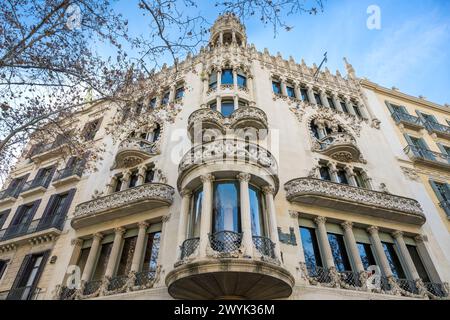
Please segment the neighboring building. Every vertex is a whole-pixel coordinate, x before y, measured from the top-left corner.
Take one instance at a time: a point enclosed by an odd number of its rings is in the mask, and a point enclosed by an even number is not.
[[[440,299],[448,296],[450,278],[448,221],[437,203],[444,201],[434,195],[428,181],[411,180],[411,169],[416,169],[422,180],[424,173],[401,152],[395,125],[388,117],[382,92],[376,86],[357,78],[351,65],[346,61],[347,77],[325,71],[314,77],[315,69],[258,50],[248,44],[244,26],[231,14],[220,16],[212,28],[209,46],[179,64],[177,73],[173,68],[163,68],[160,74],[161,90],[130,111],[127,117],[139,117],[145,120],[118,139],[105,129],[116,115],[114,108],[106,106],[91,107],[79,113],[79,122],[70,125],[84,127],[82,139],[106,146],[94,170],[83,170],[85,163],[78,159],[60,160],[65,145],[63,140],[48,146],[32,146],[12,174],[10,184],[0,195],[0,298],[11,299],[233,299],[240,298],[263,299],[396,299],[423,298]],[[367,287],[368,273],[374,265],[380,266],[372,289]],[[441,172],[435,182],[448,182],[449,169],[434,164]],[[446,108],[436,107],[443,115]],[[123,128],[129,123],[124,117]]]

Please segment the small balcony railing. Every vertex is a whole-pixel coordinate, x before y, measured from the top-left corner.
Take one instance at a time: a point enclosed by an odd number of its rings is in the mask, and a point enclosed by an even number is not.
[[[256,249],[264,256],[270,257],[270,258],[274,259],[276,258],[274,249],[275,245],[269,238],[261,236],[253,236],[252,239],[253,239],[253,243]]]
[[[308,274],[310,278],[319,283],[329,283],[333,280],[330,272],[329,269],[323,267],[310,265],[307,268]]]
[[[341,271],[339,272],[340,280],[341,282],[350,287],[360,288],[362,285],[359,272],[349,271]]]
[[[6,291],[0,292],[0,300],[36,300],[41,290],[40,288],[36,288],[29,286],[25,287],[22,287],[13,289]]]
[[[392,116],[396,123],[403,123],[405,124],[423,128],[423,124],[419,117],[414,116],[406,113],[400,112],[394,112],[393,111]]]
[[[401,290],[415,294],[418,294],[418,289],[415,283],[415,281],[407,279],[396,279],[396,282],[398,286]]]
[[[21,191],[21,193],[25,193],[30,191],[34,189],[41,188],[41,187],[45,189],[48,187],[49,181],[50,178],[42,179],[36,179],[26,182],[23,187]]]
[[[422,148],[413,145],[408,145],[403,151],[413,160],[418,161],[425,161],[432,164],[446,166],[450,165],[450,155],[432,151],[428,149]]]
[[[48,229],[54,228],[61,231],[62,229],[65,218],[64,216],[50,216],[35,220],[28,223],[20,224],[9,227],[0,231],[0,241],[4,241],[26,235],[31,234]]]
[[[85,296],[89,296],[94,294],[99,291],[103,282],[102,280],[92,280],[85,283],[84,286],[82,294]]]
[[[425,281],[424,286],[429,294],[430,293],[433,296],[437,297],[442,298],[448,297],[448,291],[447,293],[443,285],[444,284],[438,283],[426,282]]]
[[[110,291],[116,291],[121,289],[125,287],[127,284],[129,277],[128,275],[117,275],[119,276],[112,277],[109,281],[107,290]]]
[[[1,201],[8,198],[17,198],[20,192],[20,189],[7,189],[0,191],[0,201]]]
[[[156,270],[150,269],[152,270],[147,270],[136,273],[136,275],[135,286],[140,287],[148,287],[156,278],[157,270]]]
[[[450,127],[436,122],[428,121],[424,123],[426,128],[431,134],[433,132],[439,135],[444,135],[442,136],[450,137]]]
[[[181,252],[180,260],[181,259],[182,260],[192,255],[198,247],[199,245],[200,238],[198,237],[194,238],[186,239],[181,246],[180,250]]]
[[[439,204],[441,208],[443,208],[449,218],[450,216],[450,200],[444,200],[439,203]]]
[[[76,176],[81,177],[82,174],[84,169],[84,166],[75,166],[73,167],[65,168],[57,171],[53,180],[54,182],[62,180],[72,176]]]
[[[209,234],[209,237],[211,248],[215,251],[223,253],[229,253],[237,251],[241,247],[242,237],[242,233],[239,233],[231,231],[220,231],[213,234]]]

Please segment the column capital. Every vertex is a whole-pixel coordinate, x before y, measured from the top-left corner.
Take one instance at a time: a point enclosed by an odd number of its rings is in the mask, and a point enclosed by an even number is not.
[[[71,245],[74,246],[81,246],[83,244],[83,240],[79,238],[76,238],[71,240]]]
[[[298,219],[300,217],[301,213],[297,211],[289,210],[289,214],[291,218],[296,219]]]
[[[275,189],[271,186],[266,186],[262,188],[263,193],[267,195],[270,194],[270,195],[274,195],[275,193]]]
[[[171,217],[171,214],[169,213],[165,215],[162,217],[162,222],[165,223],[169,221]]]
[[[122,227],[117,227],[119,228],[115,228],[114,231],[116,235],[123,235],[126,231],[126,229]]]
[[[146,229],[149,225],[150,224],[146,221],[142,221],[138,223],[139,230],[140,229]]]
[[[414,239],[416,243],[420,243],[421,244],[425,242],[425,237],[422,235],[416,235],[414,238]]]
[[[349,221],[346,221],[340,224],[343,229],[346,230],[352,230],[353,228],[353,223]]]
[[[248,173],[240,172],[242,173],[239,173],[236,177],[239,181],[244,182],[249,182],[251,178],[251,175]]]
[[[207,182],[211,182],[215,180],[215,179],[214,175],[210,174],[208,174],[200,176],[200,180],[204,183]]]
[[[367,231],[370,235],[377,234],[378,234],[379,228],[376,226],[371,226],[366,229]]]
[[[102,233],[96,232],[98,233],[94,233],[93,236],[93,240],[97,240],[95,239],[99,240],[103,239],[104,235]]]
[[[401,231],[395,231],[390,234],[396,239],[403,238],[404,233]]]
[[[190,197],[192,195],[192,191],[190,189],[186,188],[184,188],[180,193],[182,197]]]
[[[324,225],[327,220],[326,217],[320,216],[316,216],[318,217],[314,218],[314,223],[315,221],[316,225]]]

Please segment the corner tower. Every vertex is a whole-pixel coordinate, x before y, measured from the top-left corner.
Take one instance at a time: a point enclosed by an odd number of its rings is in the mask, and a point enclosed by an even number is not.
[[[234,43],[245,48],[247,39],[246,34],[245,27],[236,16],[232,13],[226,13],[219,16],[210,30],[211,34],[209,42],[211,47],[215,47],[225,45],[230,45]]]

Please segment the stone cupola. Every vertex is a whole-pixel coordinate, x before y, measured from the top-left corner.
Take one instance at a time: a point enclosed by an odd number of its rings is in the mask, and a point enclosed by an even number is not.
[[[215,47],[223,45],[228,45],[235,44],[239,46],[246,46],[246,34],[245,27],[236,16],[235,14],[231,13],[224,13],[218,17],[214,24],[210,30],[211,35],[210,38],[210,46]]]

